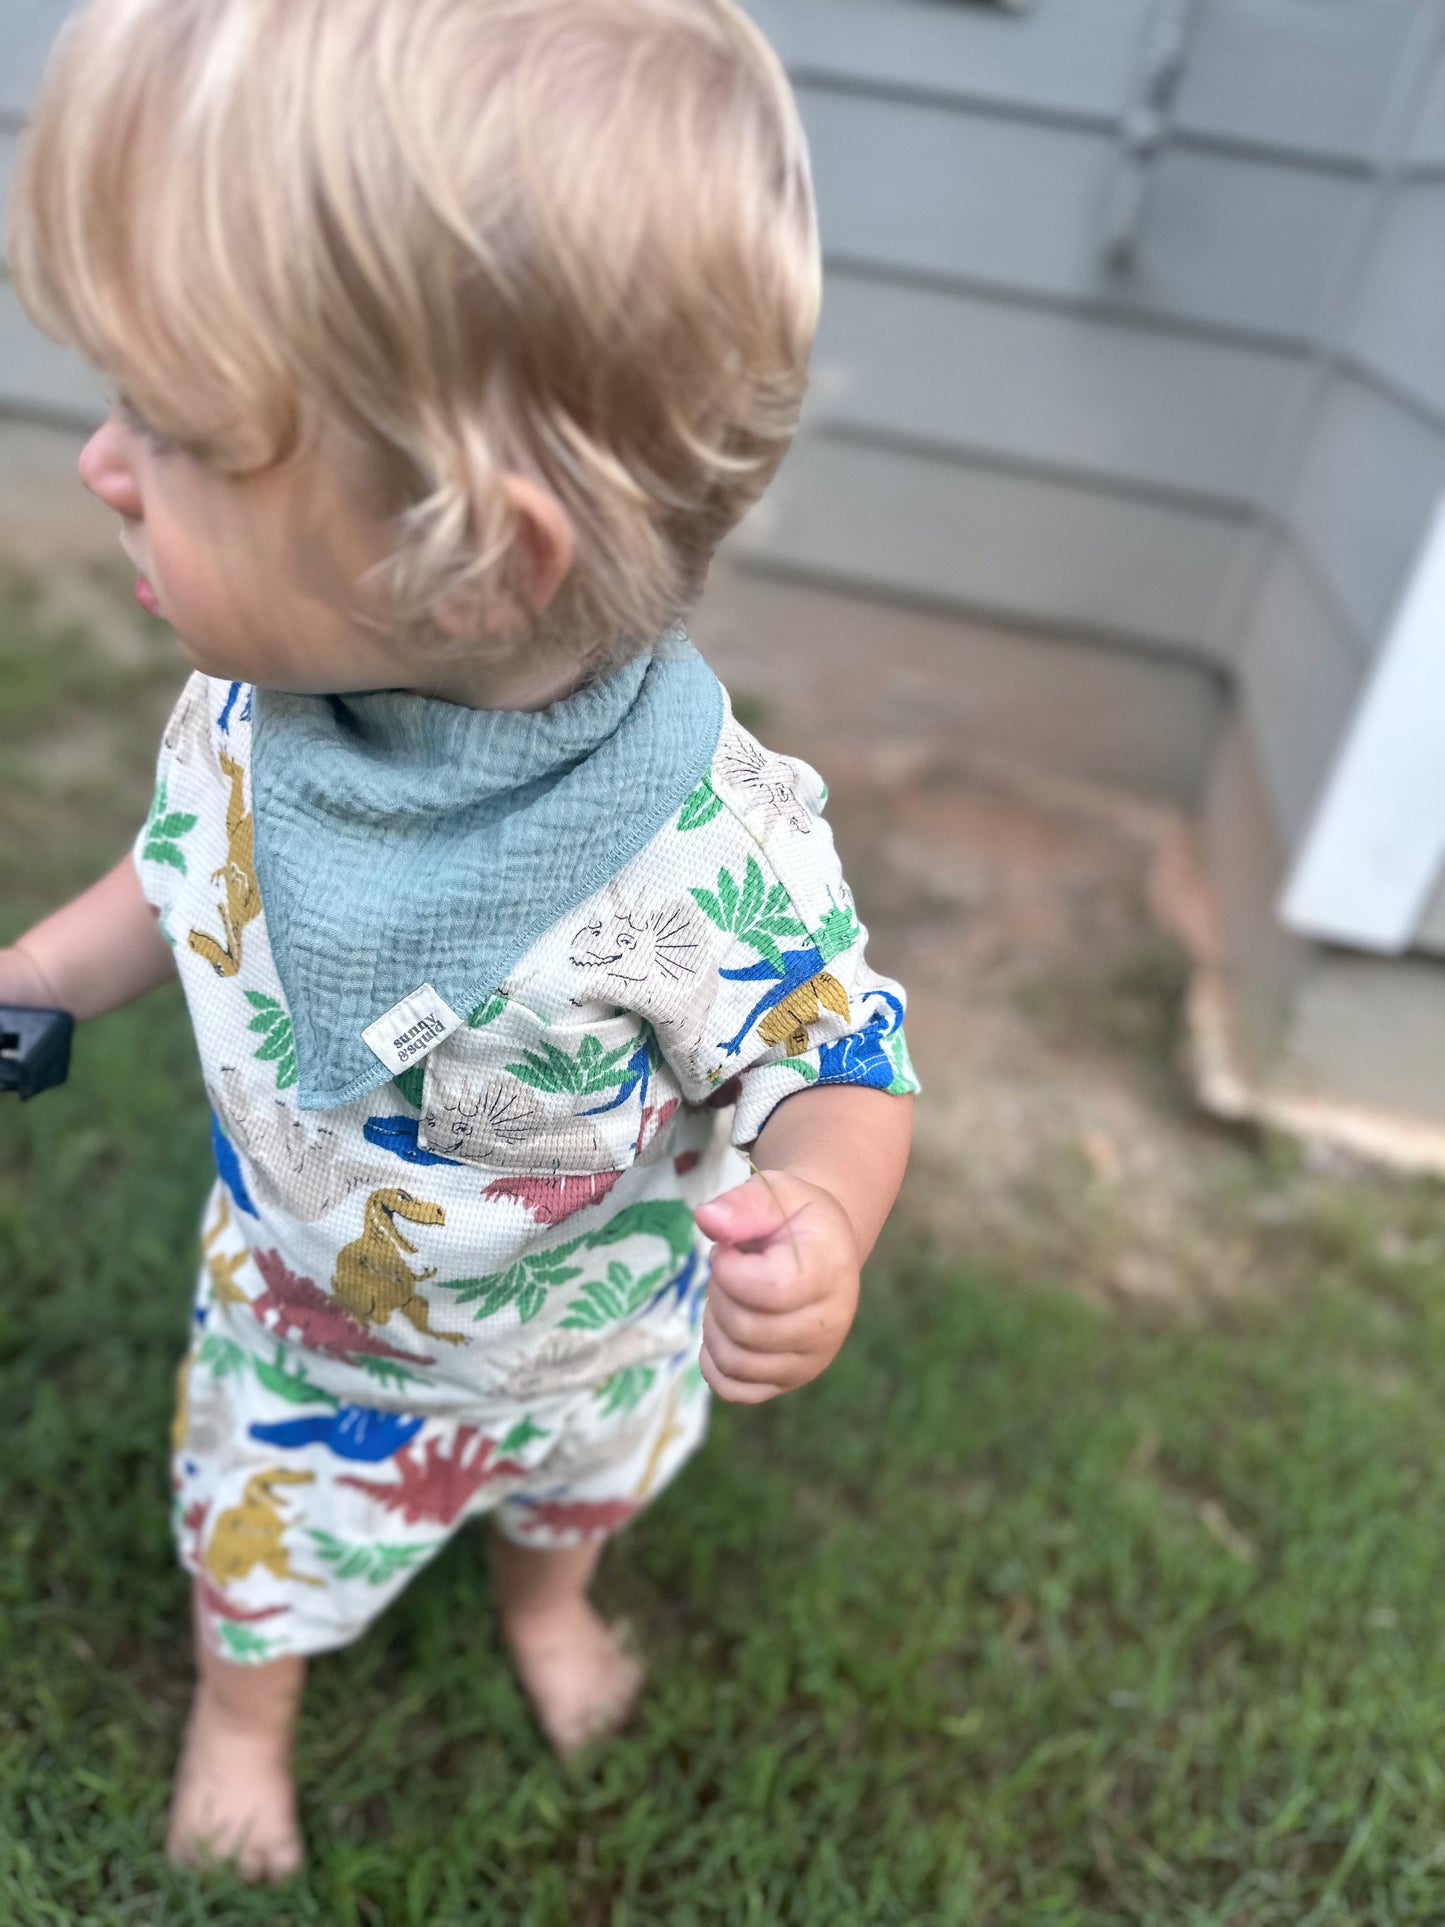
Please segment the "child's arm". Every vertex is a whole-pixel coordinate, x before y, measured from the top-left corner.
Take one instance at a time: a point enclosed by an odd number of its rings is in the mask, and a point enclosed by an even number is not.
[[[843,1343],[856,1311],[860,1271],[900,1188],[912,1132],[912,1099],[863,1086],[840,1086],[803,1090],[774,1109],[753,1148],[754,1177],[696,1211],[698,1227],[715,1242],[704,1316],[701,1368],[709,1385],[725,1399],[758,1403],[810,1381],[826,1368]]]
[[[67,1009],[76,1019],[92,1018],[130,1002],[176,973],[172,952],[159,931],[156,914],[143,896],[133,859],[129,854],[93,886],[25,933],[14,945],[0,951],[0,1003]]]

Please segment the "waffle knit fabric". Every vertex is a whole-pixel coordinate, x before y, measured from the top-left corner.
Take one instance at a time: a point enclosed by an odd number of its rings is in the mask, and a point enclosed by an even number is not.
[[[142,884],[175,951],[212,1104],[218,1177],[203,1223],[203,1258],[174,1431],[175,1523],[182,1559],[195,1576],[211,1640],[233,1660],[260,1660],[348,1643],[469,1517],[487,1511],[523,1542],[551,1546],[620,1527],[663,1487],[703,1437],[708,1396],[696,1366],[709,1255],[692,1210],[746,1175],[741,1156],[779,1102],[814,1085],[849,1082],[899,1094],[917,1089],[903,1036],[903,991],[867,965],[865,940],[823,816],[824,786],[807,764],[770,753],[735,722],[726,703],[707,766],[645,842],[532,939],[454,1031],[403,1072],[325,1110],[301,1106],[294,1015],[276,958],[286,945],[253,858],[253,738],[267,711],[251,690],[193,675],[164,734],[155,802],[134,849]],[[330,921],[362,947],[366,930],[349,914]]]

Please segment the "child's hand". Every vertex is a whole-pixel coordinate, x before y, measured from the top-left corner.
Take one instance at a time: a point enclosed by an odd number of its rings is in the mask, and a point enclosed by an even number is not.
[[[858,1301],[860,1261],[853,1225],[829,1190],[774,1168],[697,1209],[695,1222],[714,1243],[704,1314],[700,1365],[705,1380],[721,1398],[755,1404],[802,1385],[819,1375],[835,1357],[851,1327]]]

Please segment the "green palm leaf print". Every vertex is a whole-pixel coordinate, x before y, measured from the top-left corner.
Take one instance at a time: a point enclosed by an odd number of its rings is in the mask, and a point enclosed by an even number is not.
[[[456,1291],[460,1303],[478,1301],[477,1320],[484,1320],[515,1303],[520,1323],[529,1322],[542,1309],[549,1287],[568,1282],[581,1275],[581,1267],[566,1262],[576,1243],[525,1256],[501,1273],[449,1284],[447,1288]]]
[[[810,938],[826,964],[854,944],[862,934],[860,926],[850,907],[834,903]]]
[[[251,1361],[256,1379],[274,1395],[295,1404],[309,1404],[322,1403],[336,1407],[340,1401],[307,1378],[304,1369],[299,1363],[294,1373],[285,1371],[285,1348],[278,1343],[273,1363],[254,1357]]]
[[[689,1365],[679,1385],[679,1404],[686,1407],[705,1387],[706,1383],[697,1360],[693,1360]]]
[[[405,1572],[433,1551],[440,1541],[435,1540],[412,1544],[378,1543],[368,1544],[349,1542],[316,1528],[307,1528],[308,1535],[315,1544],[319,1555],[341,1579],[362,1578],[374,1586],[386,1583],[397,1574]]]
[[[422,1382],[423,1375],[401,1366],[390,1360],[366,1355],[356,1355],[351,1362],[382,1385],[399,1389],[411,1381]]]
[[[249,1627],[230,1621],[221,1621],[217,1628],[218,1637],[230,1658],[247,1664],[265,1660],[271,1652],[271,1642]]]
[[[582,1296],[569,1302],[569,1316],[561,1321],[562,1328],[595,1331],[612,1322],[627,1318],[642,1308],[666,1276],[667,1266],[660,1266],[635,1278],[630,1269],[619,1260],[614,1260],[608,1265],[605,1277],[590,1280],[583,1288]]]
[[[180,847],[180,839],[194,827],[198,819],[194,813],[167,810],[166,779],[162,778],[157,788],[144,828],[143,857],[178,869],[182,875],[187,874],[186,858]]]
[[[677,1265],[693,1245],[692,1211],[679,1200],[641,1200],[618,1211],[604,1226],[539,1252],[528,1253],[503,1272],[477,1278],[445,1281],[445,1288],[456,1293],[460,1303],[478,1302],[477,1321],[484,1320],[515,1304],[520,1322],[527,1323],[542,1309],[549,1289],[582,1276],[582,1265],[571,1262],[579,1253],[616,1246],[631,1236],[652,1235],[665,1241],[671,1265]],[[584,1297],[568,1305],[570,1313],[592,1301]],[[648,1290],[661,1282],[662,1271],[653,1278]],[[613,1282],[614,1292],[624,1288]],[[640,1292],[640,1283],[630,1289]]]
[[[198,1354],[199,1360],[217,1380],[244,1369],[248,1362],[248,1355],[239,1344],[221,1334],[208,1331],[202,1339]]]
[[[264,1040],[254,1053],[258,1061],[275,1062],[277,1090],[284,1090],[297,1082],[298,1070],[291,1020],[283,1006],[276,1000],[259,992],[248,990],[244,994],[257,1013],[247,1026],[250,1031],[264,1033]]]
[[[423,1108],[426,1065],[424,1060],[416,1063],[394,1077],[392,1082],[406,1101],[419,1111]],[[474,1029],[481,1028],[491,1023],[505,1007],[508,1000],[501,992],[494,992],[471,1010],[467,1019],[468,1027]]]
[[[723,801],[712,788],[709,773],[704,775],[685,800],[680,811],[676,826],[678,831],[684,833],[701,827],[712,821],[723,808]]]
[[[656,1377],[655,1367],[636,1365],[621,1368],[593,1395],[600,1400],[602,1413],[609,1416],[618,1412],[632,1410],[646,1393]]]
[[[412,1065],[392,1079],[393,1084],[408,1103],[418,1110],[423,1107],[426,1065],[424,1060]]]
[[[507,1065],[506,1069],[524,1083],[549,1094],[594,1095],[618,1087],[627,1077],[627,1065],[638,1046],[634,1037],[610,1051],[605,1051],[600,1040],[590,1033],[581,1042],[574,1056],[543,1039],[537,1050],[523,1050],[524,1063]]]
[[[900,1029],[884,1040],[884,1047],[894,1071],[893,1079],[887,1088],[889,1095],[910,1094],[918,1093],[921,1087],[913,1068],[904,1032]]]
[[[715,891],[694,885],[689,892],[713,923],[759,952],[779,973],[784,969],[780,940],[805,936],[807,928],[790,913],[795,908],[785,886],[780,880],[767,888],[761,867],[753,856],[748,857],[741,885],[727,868],[720,868]]]
[[[533,1440],[547,1436],[547,1429],[536,1425],[529,1415],[524,1415],[507,1433],[500,1443],[500,1451],[505,1455],[510,1455],[522,1449]]]

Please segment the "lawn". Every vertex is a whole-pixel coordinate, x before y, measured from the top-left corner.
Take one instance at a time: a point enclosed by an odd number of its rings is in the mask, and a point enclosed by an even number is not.
[[[645,1708],[626,1737],[570,1773],[551,1763],[497,1650],[479,1537],[461,1539],[362,1645],[316,1665],[299,1741],[309,1872],[277,1893],[171,1873],[157,1850],[187,1690],[186,1593],[169,1548],[163,1446],[208,1166],[204,1105],[178,998],[166,991],[84,1033],[69,1086],[0,1115],[0,1921],[4,1927],[247,1922],[617,1927],[1193,1923],[1419,1923],[1445,1921],[1445,1670],[1438,1656],[1445,1574],[1445,1208],[1439,1187],[1352,1177],[1321,1187],[1281,1147],[1258,1146],[1251,1186],[1220,1209],[1256,1226],[1266,1287],[1195,1305],[1097,1303],[990,1256],[923,1247],[903,1211],[869,1277],[854,1339],[818,1385],[766,1408],[719,1410],[702,1459],[616,1546],[600,1586],[605,1608],[631,1617],[653,1671]],[[128,656],[54,627],[44,602],[13,580],[0,600],[0,938],[102,864],[144,812],[156,716],[174,674],[161,653]]]

